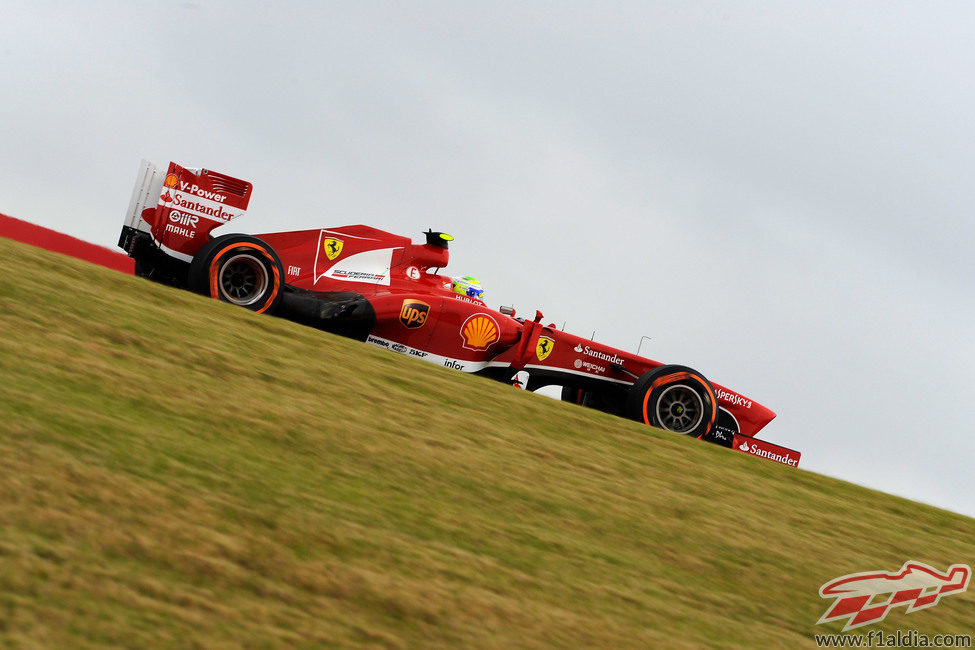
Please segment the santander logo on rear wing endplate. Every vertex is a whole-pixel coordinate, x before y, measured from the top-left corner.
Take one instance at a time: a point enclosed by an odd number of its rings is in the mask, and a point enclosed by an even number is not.
[[[143,159],[126,216],[126,226],[151,234],[157,245],[169,255],[188,262],[207,241],[211,230],[240,216],[246,211],[253,187],[249,182],[207,169],[192,169],[170,162],[165,173],[151,162]]]
[[[732,447],[741,452],[793,467],[798,467],[801,456],[800,452],[772,443],[749,436],[734,434]]]

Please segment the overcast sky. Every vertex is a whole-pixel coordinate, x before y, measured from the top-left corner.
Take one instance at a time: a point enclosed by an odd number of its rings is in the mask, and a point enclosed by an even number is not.
[[[414,237],[429,227],[455,235],[450,273],[481,278],[489,305],[510,304],[580,334],[633,352],[646,334],[641,353],[664,362],[683,363],[777,411],[761,437],[803,451],[803,468],[975,516],[975,406],[975,261],[975,40],[975,5],[969,2],[525,2],[62,2],[6,0],[0,30],[0,212],[114,246],[141,158],[216,169],[255,183],[251,208],[232,230],[255,233],[363,223]]]

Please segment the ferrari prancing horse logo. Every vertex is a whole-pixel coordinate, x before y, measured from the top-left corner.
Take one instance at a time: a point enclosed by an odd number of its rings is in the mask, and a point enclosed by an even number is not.
[[[341,254],[344,244],[342,240],[334,239],[323,239],[323,248],[327,258],[331,261],[336,259]]]
[[[539,361],[544,361],[551,353],[554,349],[555,343],[553,339],[548,337],[539,337],[536,347],[536,355]]]

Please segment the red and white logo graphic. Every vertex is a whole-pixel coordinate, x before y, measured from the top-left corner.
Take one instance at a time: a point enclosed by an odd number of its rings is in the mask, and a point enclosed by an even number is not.
[[[951,565],[944,574],[923,563],[908,560],[899,571],[891,573],[880,571],[858,573],[842,576],[823,584],[819,591],[820,597],[837,599],[817,623],[821,624],[845,618],[849,619],[842,630],[845,631],[883,620],[892,607],[904,605],[908,613],[937,605],[942,596],[960,594],[967,590],[971,574],[970,566],[961,564]]]

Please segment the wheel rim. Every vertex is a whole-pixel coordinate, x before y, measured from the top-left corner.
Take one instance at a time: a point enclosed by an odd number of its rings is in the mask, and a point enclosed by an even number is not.
[[[663,390],[656,402],[655,410],[657,420],[662,428],[677,433],[685,433],[695,430],[703,420],[704,410],[703,400],[699,393],[686,385],[679,384],[670,386]]]
[[[261,299],[269,282],[268,272],[264,265],[252,256],[247,254],[238,254],[227,259],[221,266],[219,274],[219,284],[221,297],[231,303],[241,306],[249,306]]]

